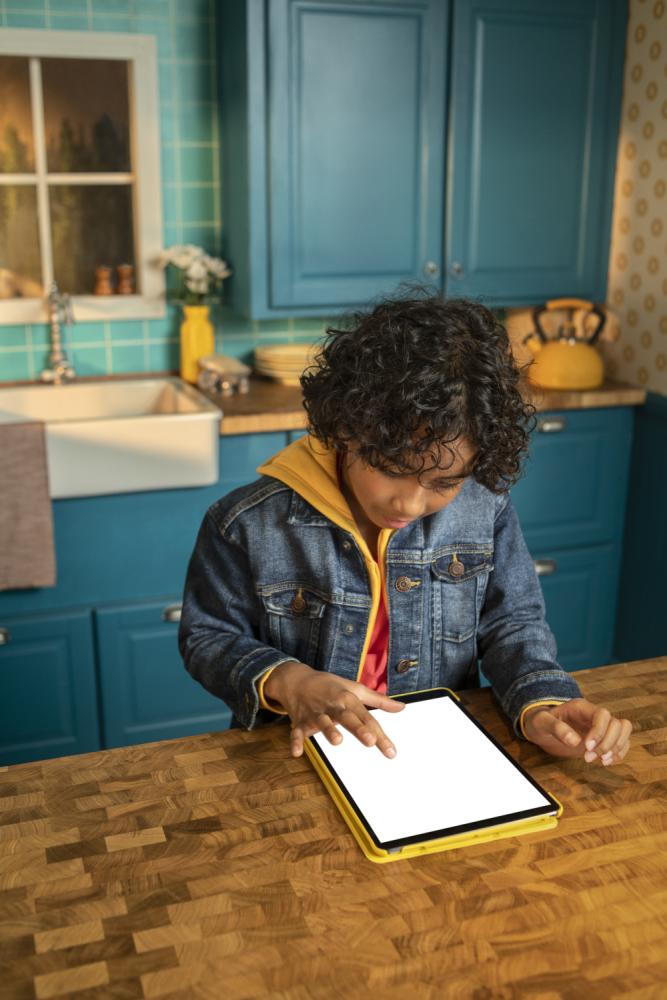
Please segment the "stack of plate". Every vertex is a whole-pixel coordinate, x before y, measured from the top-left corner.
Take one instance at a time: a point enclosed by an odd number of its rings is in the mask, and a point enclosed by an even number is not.
[[[305,368],[311,365],[317,352],[319,345],[311,343],[301,343],[299,344],[279,344],[255,348],[255,372],[270,377],[286,385],[298,386],[300,376]]]

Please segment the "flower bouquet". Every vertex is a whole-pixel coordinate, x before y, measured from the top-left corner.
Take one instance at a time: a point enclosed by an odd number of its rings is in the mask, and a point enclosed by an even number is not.
[[[160,255],[159,262],[162,267],[170,266],[181,272],[181,289],[169,296],[172,301],[182,304],[184,317],[180,327],[180,373],[182,378],[194,384],[197,380],[199,359],[214,352],[214,330],[209,318],[209,302],[214,300],[213,292],[219,291],[222,281],[232,273],[224,260],[209,255],[200,247],[190,244],[173,246],[164,250]]]

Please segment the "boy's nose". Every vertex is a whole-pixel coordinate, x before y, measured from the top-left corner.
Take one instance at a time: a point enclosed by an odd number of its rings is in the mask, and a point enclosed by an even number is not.
[[[405,494],[395,498],[392,505],[392,508],[398,519],[413,520],[423,515],[425,508],[421,491],[409,494]]]

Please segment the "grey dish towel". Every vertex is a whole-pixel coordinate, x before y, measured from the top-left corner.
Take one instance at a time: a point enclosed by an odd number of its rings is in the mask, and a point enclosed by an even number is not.
[[[52,507],[49,495],[44,424],[37,422],[0,424],[0,590],[54,586],[56,581]]]

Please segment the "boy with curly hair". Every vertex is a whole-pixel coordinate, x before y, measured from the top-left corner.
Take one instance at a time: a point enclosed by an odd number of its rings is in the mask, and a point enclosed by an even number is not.
[[[191,675],[231,707],[237,724],[250,728],[283,714],[290,716],[292,755],[301,755],[305,738],[319,731],[334,745],[343,738],[340,727],[391,758],[396,752],[371,707],[397,713],[404,704],[387,696],[440,686],[456,689],[478,686],[478,660],[515,732],[557,756],[582,756],[587,762],[618,763],[628,752],[631,724],[583,698],[576,682],[557,664],[555,640],[546,622],[540,587],[508,491],[519,475],[533,412],[520,393],[520,377],[505,330],[490,310],[473,302],[416,295],[381,302],[339,329],[329,329],[316,363],[301,379],[310,432],[257,469],[262,478],[223,497],[206,513],[188,570],[179,637],[181,652]]]

